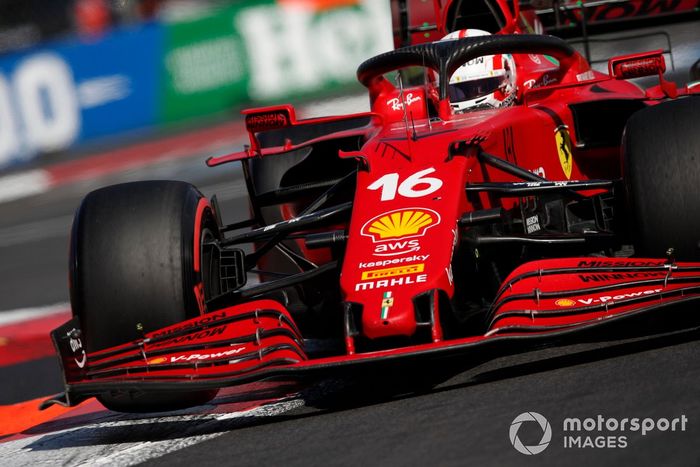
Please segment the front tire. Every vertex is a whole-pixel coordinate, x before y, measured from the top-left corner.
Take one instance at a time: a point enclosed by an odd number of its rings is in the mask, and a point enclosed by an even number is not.
[[[71,269],[71,303],[74,315],[79,317],[89,353],[141,338],[146,333],[195,317],[204,312],[202,273],[202,253],[201,246],[202,232],[218,232],[212,209],[199,191],[188,183],[169,181],[148,181],[116,185],[93,191],[85,197],[75,216],[72,233],[70,263]],[[216,391],[198,391],[185,393],[109,393],[97,397],[104,406],[116,411],[135,412],[172,410],[204,403],[215,396]]]
[[[675,257],[681,260],[700,260],[700,249],[698,243],[700,239],[700,133],[697,126],[700,121],[700,97],[687,97],[649,107],[633,115],[627,124],[623,138],[623,170],[628,211],[630,215],[629,232],[633,240],[636,256],[663,257],[669,248],[673,248]]]

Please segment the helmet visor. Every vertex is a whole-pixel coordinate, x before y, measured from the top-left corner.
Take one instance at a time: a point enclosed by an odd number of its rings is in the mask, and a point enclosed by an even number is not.
[[[492,93],[501,87],[506,84],[507,77],[502,75],[449,84],[448,89],[448,94],[451,102],[460,102],[477,98]]]

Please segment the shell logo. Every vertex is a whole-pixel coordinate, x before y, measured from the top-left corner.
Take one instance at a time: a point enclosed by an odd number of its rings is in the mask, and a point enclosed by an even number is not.
[[[361,231],[362,235],[371,237],[375,243],[379,242],[412,237],[423,236],[429,228],[439,224],[440,220],[439,214],[433,210],[421,208],[405,208],[381,214],[371,219],[365,223]]]
[[[166,363],[168,360],[168,358],[164,357],[158,357],[148,360],[148,364],[159,364]]]
[[[565,307],[571,307],[576,305],[576,301],[569,299],[559,299],[554,302],[556,306]]]

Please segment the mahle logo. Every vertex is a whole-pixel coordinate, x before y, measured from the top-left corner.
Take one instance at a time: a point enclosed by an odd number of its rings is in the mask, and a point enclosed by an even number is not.
[[[511,424],[509,434],[511,443],[516,450],[521,453],[527,455],[535,455],[541,453],[547,448],[551,441],[552,435],[552,431],[551,426],[546,418],[540,414],[535,412],[525,412],[516,417]],[[542,437],[538,444],[529,446],[524,445],[517,435],[524,422],[534,422],[538,423],[543,432]]]

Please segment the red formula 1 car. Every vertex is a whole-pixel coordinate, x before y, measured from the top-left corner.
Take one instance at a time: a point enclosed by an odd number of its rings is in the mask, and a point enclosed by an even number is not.
[[[209,166],[241,162],[250,199],[251,220],[223,224],[215,198],[207,200],[193,186],[178,182],[139,182],[103,188],[87,195],[77,212],[73,227],[71,257],[71,298],[74,318],[52,333],[65,373],[66,393],[47,402],[73,405],[94,395],[108,408],[125,411],[162,410],[203,403],[221,387],[267,378],[396,368],[445,359],[464,360],[556,342],[605,325],[652,313],[669,316],[700,300],[700,261],[698,242],[700,235],[700,97],[663,79],[664,60],[660,52],[612,58],[607,75],[592,71],[586,61],[564,41],[548,36],[517,34],[472,37],[413,45],[371,58],[358,68],[358,78],[369,90],[371,112],[298,121],[291,105],[244,111],[250,142],[243,152],[209,159]],[[462,64],[498,54],[510,54],[517,67],[517,98],[512,106],[455,112],[449,78]],[[625,79],[645,75],[659,75],[660,84],[644,91]]]

